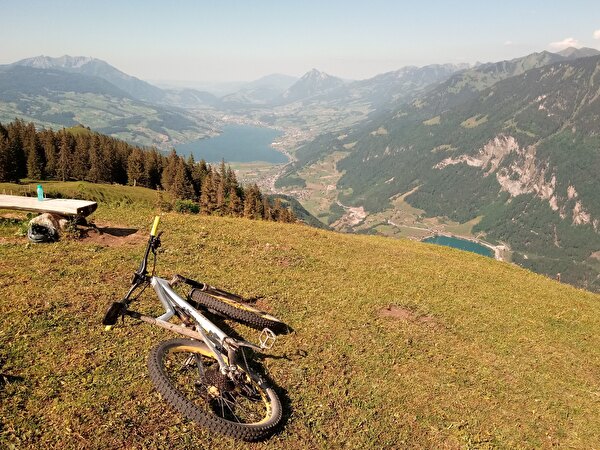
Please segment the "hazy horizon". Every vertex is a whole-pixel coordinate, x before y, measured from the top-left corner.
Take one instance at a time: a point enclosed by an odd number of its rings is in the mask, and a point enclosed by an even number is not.
[[[0,39],[7,43],[0,54],[0,65],[39,55],[57,56],[91,56],[105,61],[126,73],[151,82],[219,83],[252,81],[274,72],[299,77],[312,68],[346,79],[363,79],[411,65],[422,66],[431,64],[488,62],[511,59],[542,50],[559,51],[568,46],[600,48],[600,3],[584,0],[549,5],[539,0],[524,3],[513,0],[486,4],[469,0],[456,5],[440,1],[422,4],[377,0],[368,3],[356,1],[334,1],[324,4],[314,1],[263,1],[258,6],[239,1],[208,2],[181,1],[171,6],[157,1],[106,2],[90,1],[82,9],[80,3],[66,0],[18,2],[13,0],[3,2],[3,26],[0,30]]]

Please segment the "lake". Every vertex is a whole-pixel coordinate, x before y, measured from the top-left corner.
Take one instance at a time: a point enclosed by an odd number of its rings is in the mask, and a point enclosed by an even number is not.
[[[288,158],[284,154],[275,150],[270,145],[283,134],[280,131],[269,128],[235,124],[224,126],[221,135],[210,138],[201,139],[176,146],[177,153],[185,157],[191,153],[196,161],[203,159],[207,162],[212,163],[219,162],[223,159],[227,162],[266,162],[275,164],[288,163]]]
[[[455,237],[437,235],[424,239],[422,242],[430,243],[447,246],[459,249],[461,250],[473,252],[485,256],[494,257],[494,251],[488,247],[468,240]]]

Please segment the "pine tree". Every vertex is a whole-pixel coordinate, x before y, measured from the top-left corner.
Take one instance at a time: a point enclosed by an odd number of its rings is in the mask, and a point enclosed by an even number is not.
[[[87,135],[77,135],[74,140],[72,160],[72,167],[71,176],[77,180],[82,180],[86,179],[90,169],[89,139]]]
[[[221,215],[227,214],[226,192],[226,188],[225,184],[226,178],[220,169],[219,173],[213,172],[213,178],[214,176],[213,184],[216,184],[215,200],[216,202],[216,211]]]
[[[114,157],[113,176],[112,181],[119,184],[127,184],[128,180],[127,171],[127,165],[128,159],[132,150],[132,146],[123,141],[114,138],[110,138],[110,143]]]
[[[209,173],[205,176],[204,181],[202,186],[202,190],[200,200],[201,213],[208,215],[212,214],[216,209],[216,192],[214,172],[209,170]]]
[[[156,149],[151,149],[153,150],[144,152],[144,162],[145,176],[146,182],[148,187],[152,189],[156,189],[160,186],[160,182],[162,169],[162,161],[163,157],[160,155]]]
[[[26,157],[23,148],[22,138],[24,126],[22,120],[14,119],[16,120],[7,126],[8,142],[8,154],[10,158],[9,167],[9,173],[11,174],[12,180],[16,181],[27,175],[26,162]]]
[[[24,121],[20,119],[15,119],[12,123],[8,124],[7,128],[9,144],[13,155],[16,168],[17,179],[27,176],[27,156],[23,145],[23,141],[26,134],[26,126]]]
[[[271,221],[274,220],[272,213],[272,210],[271,205],[267,197],[265,196],[264,196],[262,201],[262,205],[263,209],[262,218],[265,220]]]
[[[86,179],[92,182],[96,183],[104,179],[102,172],[103,161],[103,157],[101,147],[101,143],[99,135],[95,134],[91,136],[89,146],[89,152],[90,168],[87,175]]]
[[[175,149],[172,150],[166,160],[166,162],[162,172],[161,179],[161,184],[164,190],[170,190],[174,180],[176,172],[179,159]]]
[[[182,199],[194,199],[194,192],[190,177],[186,169],[184,160],[182,158],[178,158],[177,166],[176,166],[174,179],[171,185],[170,191],[175,198]]]
[[[7,182],[18,181],[18,177],[16,167],[13,149],[11,147],[8,138],[0,136],[0,182]]]
[[[200,197],[202,192],[202,186],[207,175],[209,171],[206,161],[202,159],[200,162],[194,164],[191,168],[191,175],[195,190],[198,197]]]
[[[246,188],[244,192],[244,211],[243,213],[244,217],[254,219],[260,219],[263,217],[264,211],[262,200],[262,195],[257,185],[253,184]]]
[[[134,148],[131,152],[127,161],[127,175],[129,184],[135,186],[139,183],[139,184],[144,185],[146,184],[145,175],[146,173],[144,165],[144,161],[145,159],[142,150],[138,148]]]
[[[237,189],[232,189],[229,194],[228,211],[229,215],[236,217],[241,217],[243,213],[243,204],[241,199],[237,192]]]
[[[22,136],[23,150],[25,154],[27,163],[27,177],[34,180],[41,180],[43,176],[44,163],[42,149],[33,123],[29,123],[22,131]]]
[[[109,137],[101,135],[99,141],[100,147],[100,158],[101,162],[100,173],[100,181],[111,183],[116,182],[115,171],[117,163],[117,157],[113,146],[112,141]]]
[[[59,179],[63,181],[68,180],[71,174],[71,170],[72,136],[67,132],[63,129],[60,133],[60,140],[58,156],[57,174]]]
[[[45,130],[41,132],[39,137],[43,151],[45,164],[44,169],[45,177],[49,179],[57,178],[58,153],[56,143],[56,138],[55,133],[51,130]]]

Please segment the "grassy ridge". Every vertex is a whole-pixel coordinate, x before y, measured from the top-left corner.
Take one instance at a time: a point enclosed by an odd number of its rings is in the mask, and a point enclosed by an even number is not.
[[[252,297],[260,297],[259,304],[287,321],[296,332],[280,338],[263,366],[289,400],[288,421],[282,432],[266,443],[248,445],[210,434],[179,416],[161,401],[147,375],[145,357],[150,347],[171,334],[129,321],[107,334],[99,324],[107,304],[124,293],[144,246],[143,238],[115,245],[65,239],[57,244],[33,246],[13,234],[19,226],[8,219],[0,221],[0,373],[15,377],[0,386],[0,447],[138,448],[326,448],[552,447],[599,448],[600,366],[600,296],[557,283],[505,263],[441,247],[400,240],[332,233],[300,226],[224,218],[163,214],[163,249],[157,271],[166,277],[176,272]],[[101,205],[94,215],[98,223],[108,222],[125,227],[149,227],[154,211],[148,208]],[[381,311],[393,304],[412,311],[407,319],[382,317]],[[140,301],[141,310],[159,312],[158,302],[149,295]],[[250,330],[242,329],[244,335],[255,337]]]

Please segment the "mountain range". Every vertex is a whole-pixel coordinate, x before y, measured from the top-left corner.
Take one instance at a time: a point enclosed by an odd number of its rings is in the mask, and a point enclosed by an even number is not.
[[[82,123],[96,130],[134,142],[163,148],[218,132],[223,114],[300,131],[302,145],[292,150],[294,160],[275,184],[282,192],[304,198],[312,191],[313,199],[302,203],[324,222],[340,230],[405,236],[408,229],[434,231],[449,226],[510,249],[508,258],[523,266],[592,289],[600,290],[600,190],[596,175],[600,169],[598,126],[600,122],[600,51],[570,48],[558,53],[540,52],[509,60],[474,65],[452,64],[406,67],[364,80],[345,80],[314,69],[299,78],[276,74],[239,86],[237,91],[220,97],[198,89],[162,89],[122,72],[103,61],[87,57],[31,58],[0,67],[0,123],[18,117],[52,127]]]
[[[380,217],[379,222],[366,220],[349,227],[355,231],[376,232],[384,225],[395,224],[398,211],[406,205],[421,211],[422,217],[443,217],[461,224],[471,223],[473,233],[483,234],[489,241],[507,244],[512,250],[512,261],[552,276],[561,273],[562,279],[596,290],[600,289],[600,189],[597,176],[600,170],[600,52],[584,49],[554,54],[543,52],[505,62],[485,64],[459,72],[413,99],[346,130],[321,136],[298,150],[295,166],[278,184],[303,184],[302,174],[335,152],[342,155],[335,166],[340,175],[336,185],[338,203],[332,204],[331,224],[345,212],[336,205],[365,209],[366,216]]]

